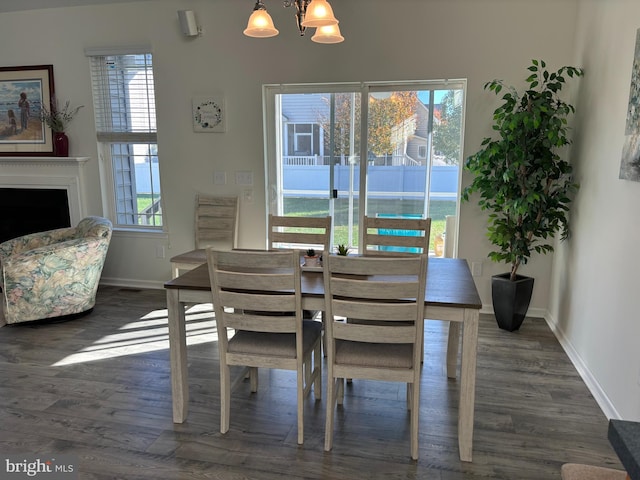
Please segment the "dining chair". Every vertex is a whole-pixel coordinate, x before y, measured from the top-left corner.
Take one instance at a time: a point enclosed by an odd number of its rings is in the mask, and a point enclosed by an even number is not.
[[[326,313],[325,338],[327,354],[327,403],[324,451],[330,451],[332,447],[336,403],[343,404],[345,378],[355,378],[369,380],[402,382],[407,384],[407,401],[411,414],[411,455],[413,459],[418,459],[418,438],[420,399],[421,348],[423,329],[427,263],[427,254],[397,258],[328,256],[324,262],[325,309]],[[363,319],[369,323],[351,323],[343,320],[350,317]]]
[[[293,248],[298,250],[301,257],[302,251],[311,248],[317,249],[321,252],[330,252],[331,224],[331,216],[319,217],[278,216],[269,214],[268,221],[268,248],[273,249],[284,248],[288,249]],[[304,311],[303,314],[306,319],[314,318],[319,312],[315,311]]]
[[[331,216],[315,217],[279,216],[269,214],[268,221],[268,248],[272,249],[279,248],[293,248],[301,250],[305,250],[311,248],[317,249],[321,252],[330,251]]]
[[[431,219],[370,216],[365,215],[363,219],[363,244],[361,250],[362,255],[404,256],[414,254],[429,254]]]
[[[419,254],[429,254],[431,218],[402,218],[398,216],[365,216],[363,220],[363,245],[361,253],[366,256],[383,256],[392,257],[409,256]],[[349,318],[348,321],[354,323],[368,323],[360,318]],[[420,350],[423,354],[423,344]],[[346,380],[351,383],[351,377]]]
[[[170,259],[173,278],[177,277],[181,270],[190,270],[207,261],[205,247],[229,250],[237,246],[238,208],[238,197],[213,196],[198,194],[196,198],[195,215],[195,249],[175,256]]]
[[[321,399],[321,326],[319,322],[303,320],[301,305],[301,274],[298,254],[294,251],[220,251],[208,249],[208,262],[218,334],[221,408],[220,431],[225,434],[229,429],[231,394],[232,387],[230,366],[248,366],[252,392],[256,392],[258,387],[257,367],[297,371],[297,410],[298,444],[303,444],[303,402],[313,386],[316,400]],[[246,377],[246,372],[237,379]]]

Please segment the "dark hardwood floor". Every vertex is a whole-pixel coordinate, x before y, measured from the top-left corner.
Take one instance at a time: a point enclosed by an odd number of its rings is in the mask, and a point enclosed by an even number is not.
[[[622,468],[607,440],[607,421],[543,319],[527,319],[518,333],[499,331],[492,316],[481,315],[478,357],[473,464],[459,461],[457,441],[458,382],[445,377],[446,324],[429,320],[426,326],[420,421],[420,461],[410,459],[408,418],[403,385],[356,381],[347,388],[344,406],[337,411],[333,452],[323,452],[325,400],[316,401],[312,393],[305,403],[305,445],[296,444],[295,374],[291,372],[261,370],[259,392],[251,395],[248,383],[241,383],[232,396],[230,432],[220,435],[216,332],[210,308],[201,305],[188,319],[189,363],[191,400],[189,417],[184,424],[173,424],[164,291],[100,287],[97,306],[90,315],[67,322],[12,325],[0,328],[0,453],[71,454],[79,457],[79,479],[321,479],[414,478],[440,480],[481,479],[559,479],[561,463],[575,462]]]

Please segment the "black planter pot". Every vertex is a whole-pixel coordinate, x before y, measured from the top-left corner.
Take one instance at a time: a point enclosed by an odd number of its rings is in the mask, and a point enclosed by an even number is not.
[[[516,275],[516,281],[509,281],[510,273],[503,274],[492,276],[492,299],[494,312],[499,328],[509,331],[514,331],[519,329],[527,313],[532,294],[534,282],[534,278]]]

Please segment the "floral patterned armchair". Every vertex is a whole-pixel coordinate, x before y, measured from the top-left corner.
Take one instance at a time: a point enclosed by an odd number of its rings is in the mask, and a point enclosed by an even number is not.
[[[95,303],[97,289],[112,234],[112,224],[108,219],[93,216],[85,218],[75,227],[64,228],[31,234],[9,240],[0,244],[0,263],[2,271],[2,309],[5,323],[15,323],[79,313],[92,309]]]

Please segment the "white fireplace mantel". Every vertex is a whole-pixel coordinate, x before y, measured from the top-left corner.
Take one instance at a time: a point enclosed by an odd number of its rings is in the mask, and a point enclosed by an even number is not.
[[[64,189],[67,191],[71,224],[76,225],[85,215],[85,179],[84,166],[89,161],[89,157],[6,157],[0,157],[0,188]]]
[[[35,167],[39,166],[48,167],[56,167],[81,166],[89,160],[89,157],[26,157],[20,157],[0,156],[0,167],[4,166]]]

